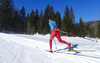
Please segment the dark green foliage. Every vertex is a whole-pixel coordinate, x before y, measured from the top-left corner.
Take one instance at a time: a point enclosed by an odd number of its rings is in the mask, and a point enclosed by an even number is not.
[[[35,15],[34,10],[32,10],[27,22],[27,33],[30,34],[35,34],[36,30],[35,29]]]
[[[25,13],[26,15],[24,5],[22,8],[19,13],[18,11],[15,7],[13,3],[13,0],[0,0],[0,31],[3,32],[18,32],[22,33],[26,31],[25,29],[26,27],[26,18]]]
[[[54,18],[54,10],[52,5],[50,8],[50,18]]]
[[[75,35],[80,36],[80,28],[79,23],[78,23],[74,25],[75,27],[74,28],[76,29],[73,30]]]
[[[97,28],[98,30],[98,36],[100,39],[100,21],[99,24]]]
[[[44,26],[43,23],[43,12],[42,9],[39,17],[38,26],[38,33],[41,34],[43,33]]]
[[[69,22],[68,24],[69,18],[69,10],[67,5],[66,7],[62,21],[62,26],[61,30],[66,31],[64,32],[68,32],[69,27],[68,26]]]
[[[36,9],[35,14],[35,32],[37,32],[38,28],[38,23],[39,17],[39,13],[38,9]]]
[[[13,0],[0,0],[0,24],[1,28],[0,26],[0,31],[4,31],[2,32],[8,31],[12,31],[13,29],[12,25],[13,25],[12,19],[13,21],[12,17],[13,13]]]
[[[22,21],[26,21],[26,15],[24,5],[20,11],[20,17]]]
[[[61,17],[60,12],[57,11],[54,16],[54,20],[56,23],[59,29],[60,28],[61,30]]]
[[[84,27],[82,18],[80,16],[80,21],[79,19],[80,23],[79,24],[80,28],[79,26],[79,31],[80,35],[78,35],[83,37],[84,35]]]
[[[19,11],[15,11],[14,13],[13,20],[13,28],[14,32],[19,32],[20,30],[20,20],[19,22],[20,18],[18,12]]]
[[[69,17],[69,13],[70,15],[68,5],[66,5],[65,12],[64,13],[64,17],[65,15],[68,19]]]
[[[26,30],[26,15],[24,5],[20,11],[20,26],[21,24],[20,28],[20,32],[25,32]]]
[[[93,31],[92,28],[91,29],[88,23],[85,28],[85,36],[92,37],[94,37]]]
[[[48,22],[50,21],[48,21],[50,17],[50,10],[49,3],[45,9],[44,13],[44,17],[43,26],[44,24],[43,34],[45,34],[50,33],[50,28]]]
[[[72,33],[75,33],[75,16],[74,16],[72,7],[70,8],[70,12],[67,5],[65,10],[64,14],[65,13],[63,18],[62,21],[62,26],[61,30]]]
[[[66,16],[64,16],[62,20],[62,24],[61,22],[62,25],[61,30],[65,31],[66,33],[68,28],[68,27],[67,23],[68,25],[67,20],[68,22],[68,17]]]
[[[75,24],[76,24],[74,13],[72,6],[70,9],[69,21],[70,25],[69,24],[70,28],[70,32],[74,34],[76,33],[76,28]]]

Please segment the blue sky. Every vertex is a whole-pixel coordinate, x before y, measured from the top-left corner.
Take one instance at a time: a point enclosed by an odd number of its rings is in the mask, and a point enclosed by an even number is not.
[[[33,9],[35,11],[37,8],[40,13],[41,8],[43,11],[43,13],[48,3],[50,6],[52,5],[54,9],[55,13],[57,11],[59,11],[61,15],[61,18],[63,18],[65,9],[67,4],[70,10],[70,7],[72,7],[75,15],[75,18],[76,22],[79,22],[79,19],[81,16],[84,22],[89,21],[96,20],[100,20],[100,0],[13,0],[14,2],[14,6],[15,4],[16,8],[17,6],[20,11],[23,5],[24,6],[26,11],[26,13],[30,13]]]

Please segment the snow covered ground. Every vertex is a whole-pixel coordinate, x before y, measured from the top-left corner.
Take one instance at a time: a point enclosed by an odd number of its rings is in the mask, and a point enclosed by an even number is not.
[[[48,50],[49,48],[49,39],[50,35],[49,34],[47,35],[40,35],[36,34],[34,35],[18,34],[12,34],[0,33],[0,63],[100,63],[100,39],[96,39],[97,40],[99,41],[97,42],[93,41],[84,39],[83,38],[75,37],[63,37],[62,35],[62,39],[68,42],[72,43],[72,47],[71,50],[93,50],[93,52],[77,52],[79,53],[75,52],[59,53],[53,52],[55,53],[50,53],[44,50]],[[60,44],[56,38],[53,41],[53,50],[56,51],[55,43],[56,41],[57,46],[57,50],[63,50],[68,49],[67,45],[61,43]],[[95,40],[95,39],[91,39],[94,40]]]

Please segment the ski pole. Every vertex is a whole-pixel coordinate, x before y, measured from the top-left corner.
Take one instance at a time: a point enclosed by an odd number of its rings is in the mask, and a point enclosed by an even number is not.
[[[60,32],[68,34],[73,36],[77,36],[77,35],[69,33],[62,31],[60,31]]]
[[[84,38],[76,35],[74,34],[69,33],[62,31],[60,31],[60,32],[68,34],[74,36],[85,39],[93,41],[98,42],[97,40],[93,40],[88,38]]]
[[[55,48],[56,46],[56,53],[57,51],[57,46],[54,38]]]

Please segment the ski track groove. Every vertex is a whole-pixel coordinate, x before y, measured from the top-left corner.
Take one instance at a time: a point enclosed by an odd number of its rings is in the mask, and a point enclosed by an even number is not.
[[[2,42],[3,45],[1,46],[5,46],[4,47],[9,53],[10,54],[14,57],[16,58],[14,58],[16,62],[17,59],[17,63],[22,63],[17,57],[16,55],[17,53],[16,52],[12,53],[10,50],[14,51],[15,50],[16,51],[17,49],[17,52],[20,50],[15,48],[18,48],[18,44],[13,42],[9,40],[11,43],[7,43],[7,41],[4,45]],[[13,59],[12,62],[9,63],[12,63],[15,61]],[[22,53],[19,54],[23,55]],[[2,40],[6,41],[3,39],[2,39]],[[8,46],[9,48],[10,49],[7,48]],[[17,45],[17,46],[16,47],[16,45]],[[22,49],[22,51],[23,51],[23,50]],[[5,52],[6,52],[6,51],[5,50]],[[21,57],[22,57],[23,56],[21,56]],[[21,59],[21,58],[20,57],[20,59]],[[15,53],[16,53],[16,54],[15,54]],[[19,56],[20,56],[20,55],[19,55]]]
[[[14,57],[14,59],[16,59],[18,63],[21,63],[20,60],[16,57],[16,54],[12,53],[13,49],[15,47],[15,45],[9,44],[7,48],[7,45],[6,46],[3,44],[4,47],[8,52],[5,51],[8,54],[11,54],[9,55],[10,56],[10,58],[13,58]],[[14,62],[14,60],[10,60],[10,63],[13,63]],[[7,59],[5,61],[8,62]],[[12,57],[12,56],[14,56]],[[9,48],[8,47],[9,47]],[[11,48],[10,48],[11,47]],[[10,48],[10,49],[9,48]],[[12,50],[12,51],[11,50]],[[5,55],[6,55],[6,54]]]

